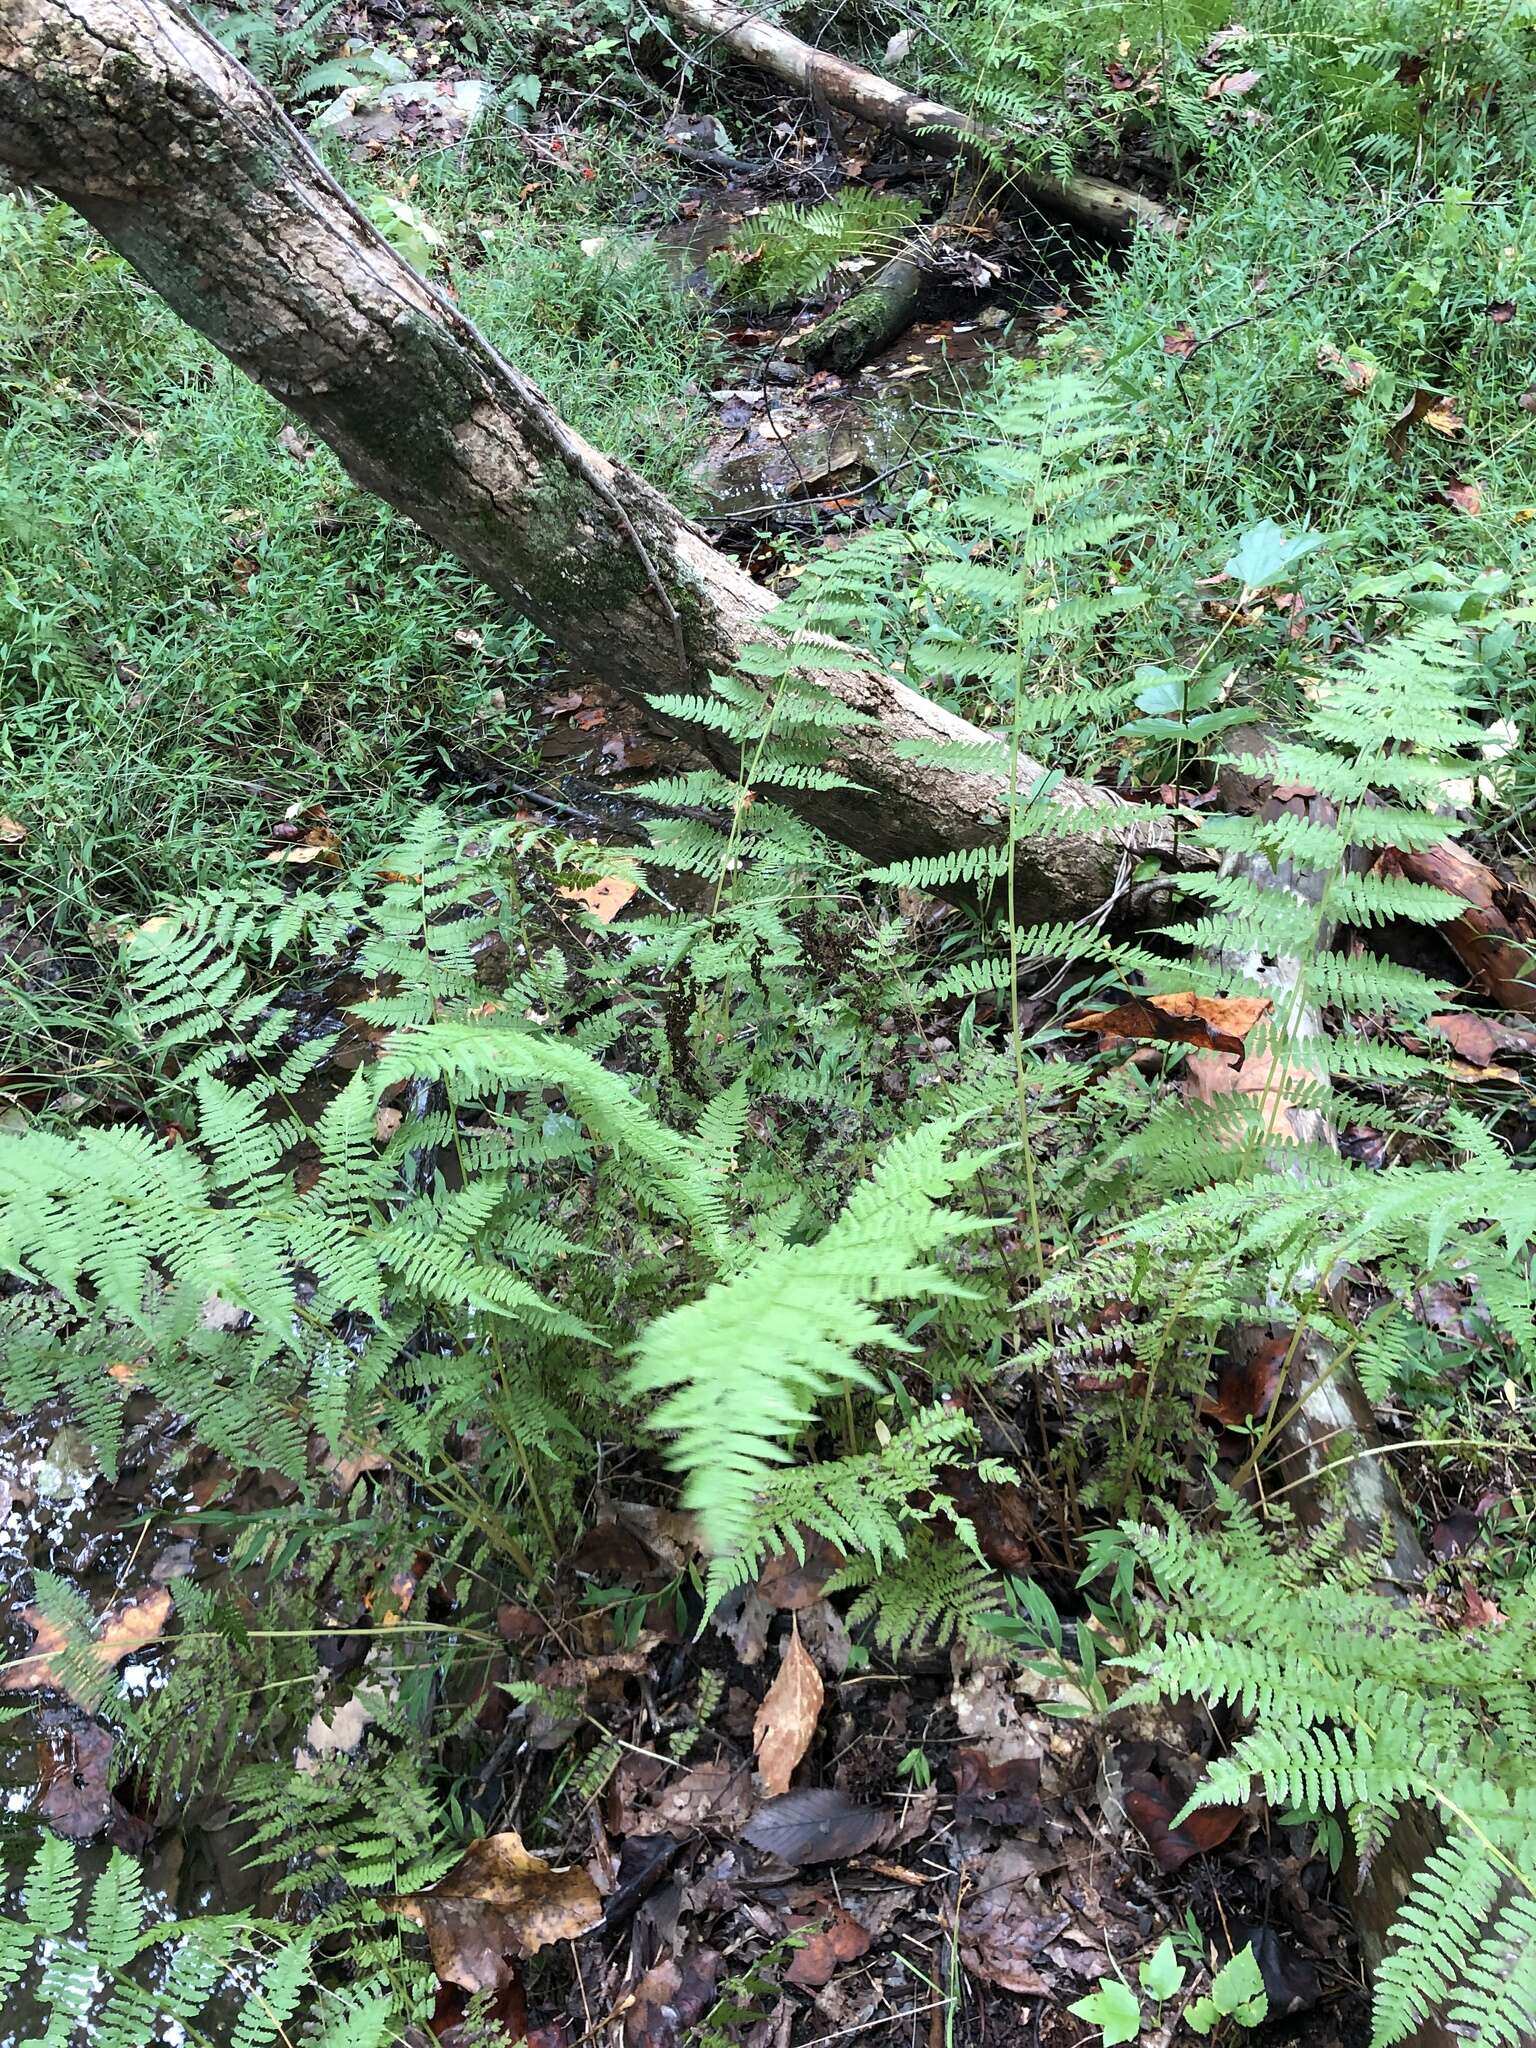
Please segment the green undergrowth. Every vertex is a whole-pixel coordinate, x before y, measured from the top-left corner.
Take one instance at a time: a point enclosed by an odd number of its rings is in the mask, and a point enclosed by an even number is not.
[[[432,2015],[438,1987],[395,1910],[498,1820],[485,1702],[557,1736],[520,1765],[525,1840],[563,1860],[620,1753],[579,1693],[508,1662],[498,1612],[579,1595],[569,1563],[605,1492],[685,1514],[664,1586],[588,1585],[629,1644],[656,1597],[690,1640],[775,1552],[820,1537],[844,1558],[827,1586],[863,1666],[896,1678],[921,1654],[1017,1655],[1102,1710],[1120,1690],[1209,1701],[1220,1755],[1202,1798],[1266,1797],[1370,1858],[1405,1806],[1434,1809],[1448,1844],[1418,1875],[1375,1992],[1378,2048],[1445,2005],[1482,2048],[1536,2023],[1536,1607],[1520,1508],[1474,1603],[1452,1570],[1383,1608],[1374,1528],[1314,1532],[1241,1499],[1277,1420],[1250,1407],[1235,1454],[1207,1421],[1232,1328],[1276,1323],[1301,1361],[1340,1360],[1472,1501],[1525,1468],[1536,1365],[1528,1131],[1509,1075],[1451,1061],[1440,1028],[1465,991],[1443,932],[1463,906],[1394,862],[1472,832],[1508,838],[1530,784],[1531,449],[1518,9],[1474,48],[1433,4],[1256,13],[1245,86],[1208,8],[934,15],[931,44],[1040,45],[1024,119],[1050,101],[1044,152],[1134,143],[1178,155],[1193,222],[1176,242],[1143,237],[1038,363],[1000,367],[897,515],[802,565],[769,644],[668,712],[735,741],[741,775],[695,768],[641,785],[649,844],[627,855],[479,805],[440,773],[447,733],[514,749],[536,643],[305,446],[59,213],[3,210],[5,866],[17,923],[100,963],[90,1019],[68,980],[33,974],[22,1030],[110,1053],[111,1071],[9,1080],[0,1146],[0,1352],[10,1408],[71,1421],[110,1482],[138,1455],[144,1414],[167,1418],[163,1457],[268,1474],[279,1502],[236,1517],[221,1585],[176,1577],[154,1688],[129,1688],[88,1647],[99,1620],[62,1576],[34,1575],[71,1690],[116,1729],[143,1810],[171,1827],[194,1789],[237,1825],[274,1917],[175,1933],[188,2015],[211,1983],[197,1950],[258,1957],[278,2027],[317,1976],[342,2001],[336,2039],[378,2040]],[[381,189],[399,235],[581,428],[675,487],[712,357],[696,318],[579,169],[534,206],[518,152],[488,143]],[[837,747],[855,720],[828,673],[896,671],[986,728],[977,742],[906,742],[912,769],[988,778],[996,842],[877,866],[823,840],[794,806],[845,784]],[[141,1966],[133,1873],[109,1864],[80,1935],[70,1859],[41,1850],[0,1968],[127,2043],[163,1987]],[[1205,846],[1131,932],[1109,916],[1043,923],[1012,877],[1084,816],[1049,802],[1066,768],[1120,782],[1176,847]],[[1248,998],[1259,1093],[1203,1089],[1187,1046],[1067,1027],[1125,998]],[[1019,1473],[1063,1527],[1051,1596],[992,1562],[977,1509]],[[1318,799],[1318,816],[1191,805],[1231,768]],[[264,865],[274,817],[323,803],[336,864]],[[1111,124],[1073,81],[1145,70],[1152,36],[1167,90]],[[362,1718],[355,1742],[294,1768],[318,1706]],[[617,925],[584,917],[577,892],[604,878],[638,885]],[[1319,1143],[1303,1111],[1379,1142],[1375,1155]],[[1264,765],[1235,736],[1258,712],[1284,735]],[[1158,866],[1126,858],[1117,904]],[[339,1669],[335,1632],[372,1640]]]
[[[438,787],[473,805],[476,758],[518,762],[540,666],[540,636],[348,479],[274,404],[182,326],[67,213],[12,200],[0,204],[0,694],[0,809],[26,837],[0,852],[11,917],[48,947],[57,969],[73,955],[94,975],[91,928],[141,916],[169,892],[248,876],[291,806],[324,808],[349,855],[379,844]],[[547,218],[505,196],[505,168],[416,195],[453,226],[439,275],[505,354],[534,376],[578,429],[683,498],[712,351],[700,319],[649,246],[562,199]]]

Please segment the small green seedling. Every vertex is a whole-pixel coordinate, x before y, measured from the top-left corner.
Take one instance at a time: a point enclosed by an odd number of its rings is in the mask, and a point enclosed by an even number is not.
[[[1228,2019],[1245,2028],[1258,2025],[1268,2014],[1268,1999],[1252,1945],[1246,1945],[1215,1974],[1209,1995],[1196,2000],[1185,2010],[1184,2019],[1199,2036],[1211,2035],[1221,2020]]]
[[[1104,1977],[1094,1992],[1073,2004],[1068,2010],[1101,2030],[1101,2048],[1111,2048],[1137,2040],[1143,2025],[1143,2008],[1135,1992],[1117,1977]],[[1185,1982],[1186,1968],[1177,1960],[1173,1939],[1166,1935],[1152,1954],[1139,1964],[1138,1977],[1142,1990],[1159,2006],[1177,1995]]]
[[[914,1746],[905,1753],[896,1766],[896,1777],[909,1779],[913,1789],[920,1792],[925,1790],[932,1784],[932,1770],[925,1753],[921,1747]]]

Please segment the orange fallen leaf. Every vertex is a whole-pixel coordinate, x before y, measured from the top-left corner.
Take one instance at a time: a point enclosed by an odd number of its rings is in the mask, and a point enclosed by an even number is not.
[[[859,1960],[871,1947],[871,1935],[847,1910],[839,1910],[825,1928],[818,1928],[807,1935],[802,1946],[796,1951],[784,1976],[783,1982],[805,1990],[818,1990],[830,1982],[840,1963]]]
[[[602,1902],[590,1877],[580,1865],[557,1870],[525,1848],[518,1833],[510,1830],[473,1842],[460,1862],[429,1891],[392,1898],[390,1908],[425,1931],[438,1979],[470,1991],[498,1991],[515,1977],[515,1959],[530,1956],[555,1942],[577,1938],[602,1920]]]
[[[1135,1038],[1185,1043],[1241,1057],[1248,1032],[1273,1008],[1269,998],[1213,998],[1194,992],[1174,992],[1151,998],[1136,997],[1110,1010],[1088,1012],[1065,1023],[1067,1031],[1099,1033],[1108,1047]]]
[[[1211,1104],[1229,1095],[1258,1101],[1265,1131],[1290,1143],[1311,1135],[1307,1127],[1309,1112],[1291,1097],[1316,1090],[1319,1076],[1283,1059],[1277,1061],[1274,1051],[1268,1047],[1231,1062],[1197,1050],[1186,1063],[1181,1083],[1186,1099]]]
[[[1453,437],[1459,433],[1464,423],[1450,400],[1442,394],[1417,387],[1395,417],[1387,432],[1387,447],[1393,460],[1399,462],[1405,459],[1412,427],[1421,421],[1446,437]]]
[[[277,847],[263,856],[264,862],[298,865],[307,865],[319,862],[326,865],[339,865],[338,839],[335,833],[326,826],[317,825],[309,828],[298,843]]]
[[[563,900],[584,908],[603,925],[609,925],[638,892],[638,885],[630,880],[608,876],[585,888],[575,889],[559,888],[556,893]]]
[[[79,1644],[75,1657],[67,1655],[73,1646],[70,1637],[35,1605],[22,1609],[23,1617],[35,1634],[31,1651],[0,1672],[0,1691],[52,1690],[62,1692],[82,1706],[93,1707],[105,1686],[106,1674],[126,1657],[158,1640],[172,1612],[172,1596],[167,1588],[159,1588],[140,1599],[113,1608],[103,1616],[98,1635],[90,1642]]]
[[[764,1792],[772,1799],[788,1792],[791,1777],[804,1756],[815,1733],[824,1697],[823,1680],[799,1637],[798,1622],[792,1619],[791,1635],[782,1655],[780,1668],[759,1709],[754,1722],[754,1747]]]

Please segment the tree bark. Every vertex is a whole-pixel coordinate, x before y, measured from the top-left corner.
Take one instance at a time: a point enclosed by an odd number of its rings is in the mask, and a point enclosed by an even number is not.
[[[0,165],[73,205],[187,321],[328,443],[355,479],[403,513],[622,695],[644,706],[655,693],[705,693],[762,631],[774,600],[643,479],[593,449],[559,419],[539,389],[495,351],[450,301],[418,275],[348,200],[262,85],[170,0],[0,0]],[[784,795],[818,827],[877,861],[901,860],[996,840],[1006,790],[1000,778],[920,769],[898,757],[899,742],[984,736],[898,681],[871,671],[822,678],[864,721],[839,734],[837,762],[858,788]],[[1033,840],[1019,856],[1020,899],[1042,917],[1076,916],[1105,902],[1141,855],[1168,851],[1166,828],[1105,790],[1064,779],[1048,797],[1055,813],[1090,814],[1095,830]],[[718,733],[687,728],[703,751],[734,773],[735,752]],[[1023,763],[1020,788],[1038,783],[1045,769]]]
[[[817,324],[795,336],[788,350],[801,362],[848,374],[895,341],[916,318],[923,289],[947,233],[962,231],[974,212],[970,191],[957,195],[938,221],[915,228],[873,278],[849,295]]]
[[[920,148],[975,157],[988,163],[1013,154],[1007,136],[985,129],[958,110],[905,90],[862,66],[814,48],[779,25],[726,0],[658,0],[663,11],[682,26],[705,35],[745,61],[829,105],[893,133]],[[1120,237],[1142,227],[1175,234],[1180,228],[1179,216],[1146,195],[1097,177],[1079,175],[1063,181],[1042,172],[1019,168],[1012,171],[1010,183],[1046,211],[1064,216],[1095,234]]]

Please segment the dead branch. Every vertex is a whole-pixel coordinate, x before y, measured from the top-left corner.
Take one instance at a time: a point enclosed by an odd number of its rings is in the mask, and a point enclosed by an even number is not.
[[[726,0],[658,0],[663,11],[682,26],[710,38],[737,57],[830,106],[896,134],[920,148],[992,162],[1017,157],[1005,136],[985,129],[954,108],[906,91],[865,67],[814,48],[778,24]],[[1146,195],[1104,179],[1080,174],[1064,181],[1021,166],[1011,172],[1012,187],[1046,211],[1064,217],[1098,235],[1119,238],[1141,227],[1174,234],[1180,230],[1179,216]]]

